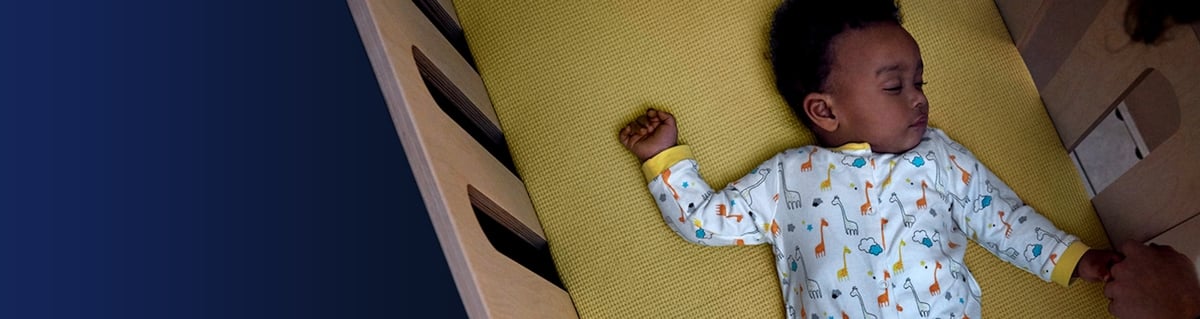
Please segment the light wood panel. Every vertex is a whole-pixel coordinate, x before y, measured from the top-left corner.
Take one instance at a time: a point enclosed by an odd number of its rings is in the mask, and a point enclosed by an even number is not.
[[[387,102],[395,126],[400,137],[466,310],[472,318],[573,318],[577,316],[569,294],[495,250],[482,231],[471,204],[468,187],[473,187],[543,240],[544,235],[522,183],[439,108],[421,78],[411,49],[416,45],[477,106],[495,122],[495,115],[479,77],[411,1],[348,0],[350,7]]]
[[[1178,133],[1180,122],[1180,107],[1178,99],[1169,81],[1158,70],[1150,70],[1132,90],[1126,96],[1123,102],[1127,105],[1129,120],[1136,124],[1137,134],[1142,140],[1146,147],[1145,152],[1150,153],[1172,136]]]
[[[1168,245],[1191,259],[1195,265],[1199,275],[1200,273],[1200,239],[1197,238],[1197,234],[1200,234],[1200,214],[1195,217],[1193,217],[1187,221],[1156,237],[1148,242],[1164,245]]]
[[[1153,85],[1144,86],[1158,102],[1178,105],[1178,131],[1164,138],[1165,133],[1153,132],[1158,147],[1094,198],[1093,202],[1113,243],[1128,240],[1144,241],[1178,224],[1200,210],[1200,202],[1194,198],[1200,191],[1200,140],[1200,45],[1191,27],[1171,28],[1165,36],[1167,41],[1151,46],[1131,42],[1123,27],[1126,1],[1111,0],[1105,2],[1098,15],[1041,91],[1043,100],[1064,144],[1071,150],[1097,124],[1099,119],[1119,103],[1153,70],[1161,73],[1161,79],[1152,80]],[[1139,123],[1138,127],[1174,126],[1169,123]],[[1130,112],[1137,114],[1142,112],[1134,105],[1130,105]]]
[[[1013,37],[1019,51],[1024,59],[1037,88],[1041,91],[1054,76],[1096,18],[1105,2],[1093,0],[1056,0],[1054,1],[1037,1],[1020,5],[1029,6],[1033,3],[1041,4],[1029,17],[1020,35]],[[1010,3],[1009,7],[1018,6]]]

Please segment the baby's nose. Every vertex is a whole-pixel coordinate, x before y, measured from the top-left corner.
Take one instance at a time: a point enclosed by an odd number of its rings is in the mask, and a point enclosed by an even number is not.
[[[919,110],[923,113],[928,113],[928,100],[924,94],[917,94],[912,103],[913,108]]]

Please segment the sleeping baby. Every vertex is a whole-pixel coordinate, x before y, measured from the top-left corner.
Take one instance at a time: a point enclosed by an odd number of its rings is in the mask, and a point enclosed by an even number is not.
[[[684,239],[702,245],[772,245],[788,317],[900,317],[979,318],[981,290],[963,260],[969,238],[998,257],[1045,280],[1067,285],[1075,277],[1093,281],[1107,280],[1109,266],[1120,257],[1111,251],[1092,249],[1054,225],[1023,202],[967,150],[941,130],[927,126],[929,104],[923,91],[923,63],[917,42],[901,25],[892,0],[868,1],[784,2],[776,11],[770,33],[771,60],[778,90],[795,114],[816,136],[820,145],[784,150],[721,190],[714,190],[704,182],[686,144],[677,146],[675,118],[669,113],[651,109],[619,131],[620,142],[642,161],[650,192],[668,225]]]

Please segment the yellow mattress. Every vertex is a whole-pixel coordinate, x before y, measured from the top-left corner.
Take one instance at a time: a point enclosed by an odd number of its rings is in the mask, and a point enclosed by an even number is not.
[[[774,90],[765,48],[769,19],[778,1],[680,1],[676,0],[578,1],[545,0],[525,1],[457,0],[455,6],[516,163],[543,226],[559,273],[582,318],[750,318],[783,317],[784,309],[769,247],[702,247],[684,242],[666,226],[647,191],[637,160],[618,143],[617,130],[651,106],[672,112],[678,117],[681,143],[690,144],[709,183],[717,187],[729,183],[780,150],[812,143],[814,137],[799,124]],[[1064,229],[1096,248],[1110,246],[1077,174],[1057,136],[1034,85],[993,2],[986,0],[900,1],[904,24],[921,46],[926,65],[926,91],[931,104],[930,122],[969,148],[1026,201]],[[1089,318],[1108,317],[1101,284],[1079,282],[1067,289],[1040,280],[970,244],[966,260],[983,288],[984,315],[990,317]]]

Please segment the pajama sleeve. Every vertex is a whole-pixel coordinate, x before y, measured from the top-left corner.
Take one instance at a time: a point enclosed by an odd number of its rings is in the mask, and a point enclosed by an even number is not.
[[[1060,230],[1049,220],[1024,203],[1015,193],[962,146],[943,135],[944,149],[941,158],[945,164],[939,167],[947,177],[947,189],[951,203],[950,213],[964,233],[983,247],[1000,258],[1032,273],[1045,281],[1052,281],[1064,286],[1068,286],[1077,262],[1089,248],[1075,237]]]
[[[687,146],[677,146],[660,153],[643,164],[643,171],[649,181],[648,187],[667,225],[685,240],[702,245],[750,245],[775,242],[773,236],[777,235],[779,227],[774,221],[776,194],[781,181],[780,175],[774,170],[781,155],[776,156],[752,170],[746,176],[718,191],[713,190],[700,176],[697,163],[692,157]]]

